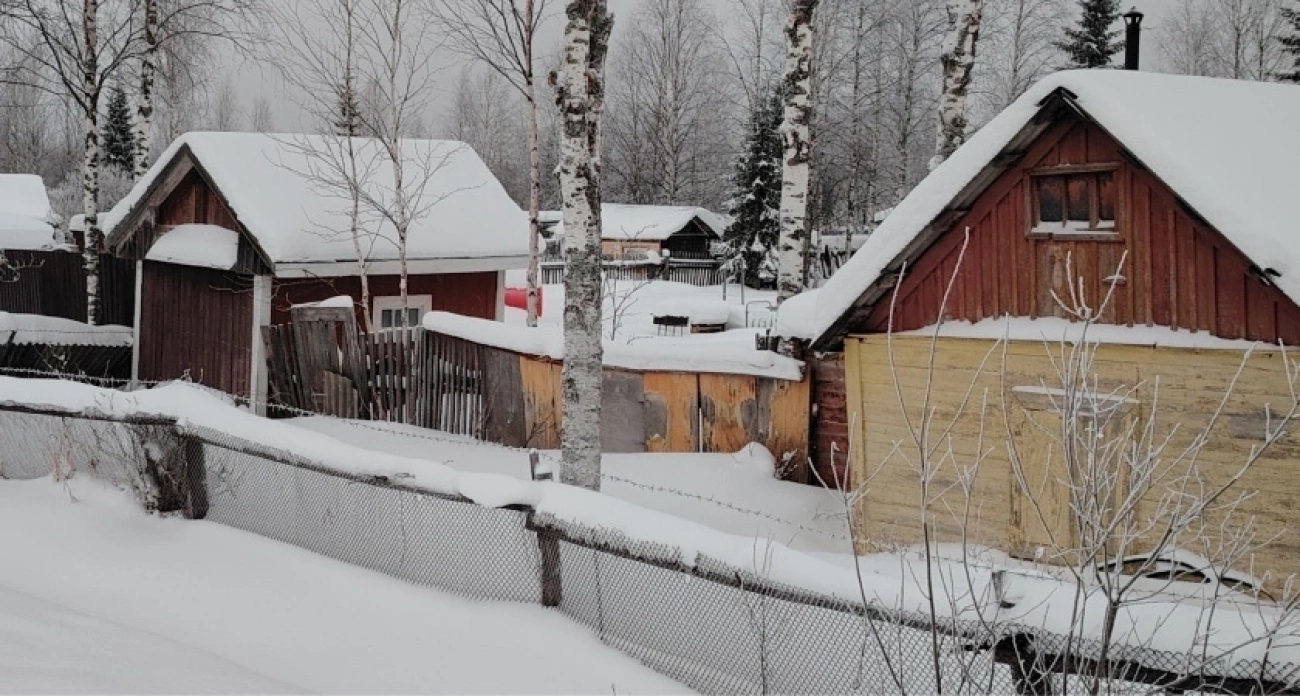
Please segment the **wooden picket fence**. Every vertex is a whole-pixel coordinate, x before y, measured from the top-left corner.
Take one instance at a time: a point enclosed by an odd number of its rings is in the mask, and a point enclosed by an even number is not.
[[[516,447],[559,448],[562,423],[562,364],[547,357],[514,352],[418,328],[358,333],[349,309],[311,309],[294,315],[294,324],[265,327],[273,415],[278,404],[282,414],[301,410],[329,415],[410,424]],[[604,375],[602,449],[607,452],[735,452],[749,442],[761,442],[779,458],[790,463],[787,477],[803,481],[808,450],[810,399],[808,376],[796,381],[751,375],[630,370],[607,367]]]
[[[367,334],[358,332],[348,309],[315,308],[294,315],[293,324],[264,327],[263,335],[268,351],[269,382],[272,411],[305,411],[347,418],[360,418],[414,425],[478,437],[482,428],[483,383],[481,347],[466,341],[414,328],[387,329]]]

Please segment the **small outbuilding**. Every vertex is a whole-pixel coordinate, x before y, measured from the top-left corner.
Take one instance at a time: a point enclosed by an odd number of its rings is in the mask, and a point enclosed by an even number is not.
[[[704,208],[689,206],[610,204],[601,205],[602,239],[603,253],[608,257],[619,259],[648,252],[670,257],[702,259],[709,257],[711,245],[721,240],[727,226],[725,218]],[[551,238],[563,237],[563,222],[557,211],[545,211],[543,215],[543,223],[551,225]]]
[[[1293,138],[1300,86],[1104,70],[1055,74],[1034,87],[978,132],[902,201],[848,262],[815,295],[783,306],[785,334],[807,340],[814,355],[817,465],[826,476],[845,463],[850,485],[860,488],[856,520],[863,538],[912,544],[923,537],[920,506],[928,499],[930,540],[990,544],[1022,557],[1040,558],[1044,547],[1077,537],[1080,522],[1068,484],[1082,474],[1065,467],[1059,435],[1065,418],[1085,431],[1122,439],[1133,432],[1167,444],[1169,459],[1194,446],[1200,489],[1228,480],[1248,461],[1273,419],[1293,402],[1294,346],[1300,346],[1300,232],[1295,217],[1300,139]],[[1253,518],[1260,549],[1236,563],[1283,576],[1300,570],[1300,555],[1292,541],[1300,525],[1300,493],[1293,484],[1300,428],[1292,424],[1239,481],[1238,521]],[[1065,369],[1081,344],[1093,346],[1085,386]],[[1153,521],[1166,509],[1154,492],[1126,514]],[[1096,396],[1089,409],[1062,412],[1060,404],[1074,388]],[[1225,542],[1210,529],[1177,541],[1192,546]],[[1123,457],[1115,457],[1114,481],[1138,480]],[[914,457],[922,422],[929,459]],[[1207,431],[1208,445],[1197,447],[1194,435]],[[1010,441],[1021,451],[1013,468]]]
[[[144,381],[187,377],[229,393],[264,400],[266,369],[260,326],[289,322],[291,306],[342,296],[352,297],[359,325],[363,326],[361,275],[368,279],[374,329],[417,324],[425,312],[438,310],[497,320],[502,315],[504,271],[526,265],[528,224],[525,216],[470,146],[455,141],[407,140],[402,143],[403,186],[411,220],[403,249],[394,225],[398,189],[387,153],[376,139],[353,139],[358,175],[347,176],[346,140],[330,136],[233,133],[189,133],[174,142],[124,200],[103,217],[108,248],[137,264],[135,377]],[[357,225],[352,223],[352,189],[359,193]],[[400,299],[403,269],[406,276],[406,304]]]

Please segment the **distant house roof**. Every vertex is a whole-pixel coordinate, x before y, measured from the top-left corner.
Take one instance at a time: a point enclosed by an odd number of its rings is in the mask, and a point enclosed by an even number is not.
[[[58,218],[52,211],[43,181],[40,176],[32,174],[0,174],[0,249],[11,250],[30,250],[52,248],[55,244],[55,235]]]
[[[893,209],[850,260],[818,292],[815,321],[808,324],[809,339],[822,346],[835,337],[844,320],[883,278],[918,256],[943,232],[937,224],[941,217],[973,202],[1012,162],[999,154],[1011,153],[1035,139],[1050,125],[1051,119],[1039,117],[1047,108],[1063,104],[1096,122],[1259,267],[1278,273],[1274,282],[1292,300],[1300,303],[1300,221],[1296,204],[1300,139],[1295,137],[1295,114],[1300,113],[1300,86],[1112,70],[1058,72],[1041,81],[980,130]]]
[[[135,187],[101,220],[111,246],[135,232],[145,203],[167,179],[163,174],[187,157],[229,208],[238,223],[280,275],[281,268],[357,261],[349,231],[350,197],[340,172],[346,140],[333,136],[198,132],[185,134],[173,142]],[[461,142],[411,139],[402,141],[406,195],[418,189],[422,193],[412,206],[418,214],[407,235],[408,260],[476,260],[475,270],[489,270],[485,265],[503,268],[522,266],[527,254],[528,219],[471,147]],[[361,224],[369,262],[391,262],[398,259],[395,226],[378,211],[392,202],[395,191],[393,174],[380,142],[366,137],[352,140],[364,180]]]
[[[602,224],[602,239],[628,241],[634,240],[662,241],[684,230],[693,221],[698,221],[702,230],[720,239],[728,224],[726,218],[701,207],[617,204],[601,204]],[[563,234],[563,223],[558,217],[554,230],[555,234]],[[560,216],[560,211],[547,211],[553,212]]]

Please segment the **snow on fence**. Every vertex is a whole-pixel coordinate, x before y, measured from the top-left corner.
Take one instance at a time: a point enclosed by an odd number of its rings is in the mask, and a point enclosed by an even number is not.
[[[475,598],[543,604],[585,625],[603,641],[701,693],[936,693],[946,693],[1205,692],[1237,694],[1291,692],[1296,671],[1288,664],[1202,658],[1202,651],[1162,652],[1146,648],[1101,645],[1021,624],[948,619],[889,606],[878,597],[869,602],[782,581],[785,556],[753,539],[752,558],[727,550],[708,534],[673,540],[672,532],[653,537],[642,534],[645,523],[662,530],[667,519],[639,519],[645,510],[553,484],[510,484],[484,476],[456,478],[435,463],[421,462],[430,471],[404,477],[386,469],[390,462],[342,462],[355,453],[346,446],[294,439],[290,428],[207,401],[191,389],[170,387],[147,398],[76,388],[42,389],[34,403],[0,402],[0,478],[39,478],[75,462],[78,475],[100,476],[141,493],[165,490],[171,499],[152,498],[152,507],[239,528],[408,581]],[[624,525],[610,525],[601,514],[623,518]]]
[[[317,308],[296,313],[293,325],[265,327],[272,411],[278,406],[330,415],[405,423],[470,436],[508,446],[548,449],[559,448],[562,405],[562,357],[556,336],[543,329],[528,329],[434,312],[436,330],[402,328],[360,335],[350,309]],[[711,345],[698,350],[680,349],[668,357],[630,345],[607,350],[603,402],[602,446],[606,452],[734,452],[751,442],[761,442],[783,462],[785,475],[803,481],[808,448],[809,382],[796,361],[753,349],[737,356]]]
[[[100,379],[127,379],[130,375],[132,329],[124,326],[96,326],[58,317],[0,312],[0,372],[20,374],[41,371]]]

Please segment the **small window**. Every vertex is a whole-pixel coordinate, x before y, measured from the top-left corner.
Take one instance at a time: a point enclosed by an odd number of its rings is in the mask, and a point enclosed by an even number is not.
[[[1089,235],[1111,235],[1116,233],[1116,211],[1114,171],[1094,171],[1032,174],[1031,179],[1031,191],[1033,207],[1033,234],[1056,235],[1080,234]]]
[[[373,302],[374,318],[377,329],[399,328],[404,326],[415,327],[420,325],[424,314],[431,310],[431,295],[413,295],[408,297],[404,307],[400,296],[388,297],[376,297]]]

